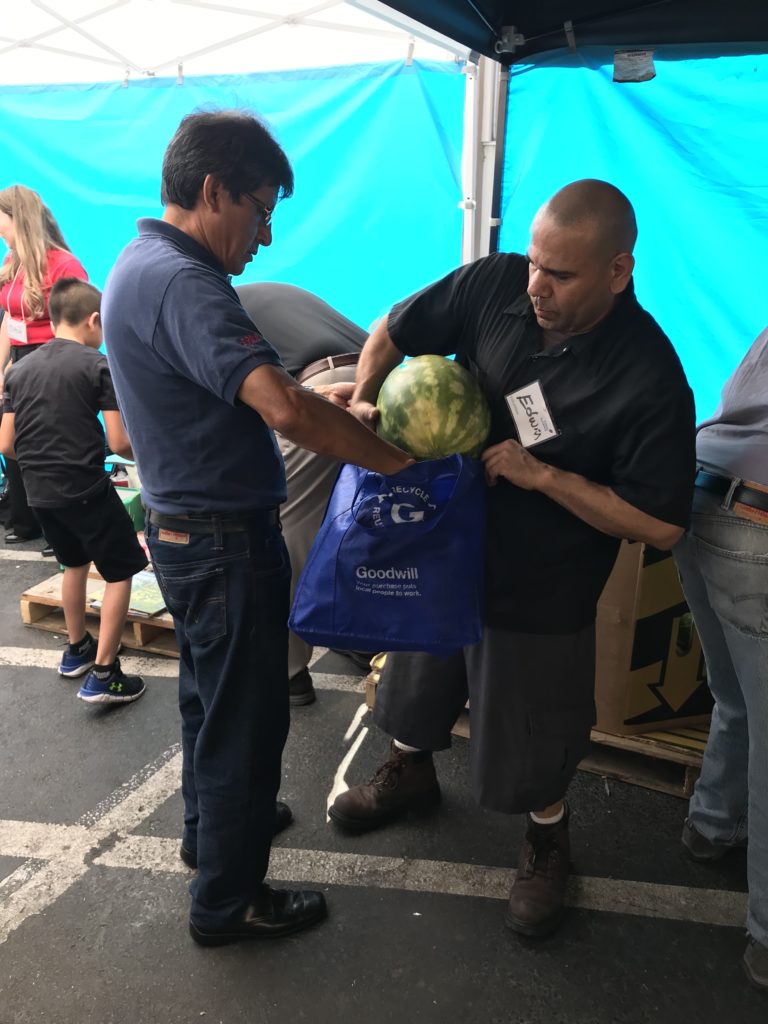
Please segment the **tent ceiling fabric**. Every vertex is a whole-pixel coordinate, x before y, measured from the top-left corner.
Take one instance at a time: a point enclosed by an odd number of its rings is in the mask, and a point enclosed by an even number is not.
[[[713,42],[755,44],[759,53],[768,48],[768,14],[764,0],[604,0],[442,0],[386,0],[386,5],[483,54],[510,63],[540,52],[574,45],[648,46]],[[511,52],[498,53],[504,26],[513,26],[521,38]],[[572,43],[564,27],[569,21],[573,27]]]
[[[451,60],[455,54],[432,44],[343,0],[6,0],[0,22],[0,82],[10,84],[113,81],[129,78],[175,76],[181,63],[184,75],[231,74],[400,60],[406,60],[410,54],[421,60]]]

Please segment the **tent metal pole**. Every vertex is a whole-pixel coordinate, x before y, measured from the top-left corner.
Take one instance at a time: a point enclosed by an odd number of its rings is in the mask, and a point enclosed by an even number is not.
[[[466,264],[489,253],[492,220],[495,216],[493,202],[496,168],[498,117],[501,69],[496,61],[482,56],[476,64],[469,62],[465,67],[466,85],[463,150],[462,155],[462,199],[459,205],[464,212],[462,239],[462,263]]]
[[[489,223],[489,244],[488,251],[492,253],[498,251],[501,220],[502,186],[509,83],[509,70],[507,66],[500,68],[499,72],[496,107],[495,149],[494,158],[492,196]]]

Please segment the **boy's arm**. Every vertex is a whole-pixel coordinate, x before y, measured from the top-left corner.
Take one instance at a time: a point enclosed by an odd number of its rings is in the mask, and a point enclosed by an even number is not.
[[[10,458],[15,458],[14,444],[15,440],[15,414],[12,412],[4,412],[0,420],[0,453]]]
[[[116,410],[102,410],[107,441],[111,450],[116,454],[126,458],[133,458],[133,454],[129,439],[124,426],[120,412]]]

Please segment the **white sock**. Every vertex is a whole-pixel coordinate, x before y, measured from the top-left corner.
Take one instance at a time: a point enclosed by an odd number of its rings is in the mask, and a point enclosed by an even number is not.
[[[553,825],[561,821],[564,817],[565,805],[563,804],[558,814],[548,818],[542,818],[529,811],[531,820],[535,823],[541,825]]]
[[[422,748],[414,747],[403,743],[393,738],[393,742],[396,748],[404,752],[413,753],[420,752]]]

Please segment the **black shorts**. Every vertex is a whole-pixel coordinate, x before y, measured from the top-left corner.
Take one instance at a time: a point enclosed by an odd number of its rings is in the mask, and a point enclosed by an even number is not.
[[[53,549],[60,563],[66,567],[78,567],[92,562],[106,582],[116,582],[128,579],[147,566],[147,558],[137,539],[133,523],[114,487],[109,483],[105,489],[82,501],[62,507],[34,509],[46,539]]]
[[[541,810],[562,799],[578,765],[590,748],[590,731],[595,721],[594,687],[595,671],[595,628],[592,624],[575,633],[562,635],[516,633],[486,626],[480,643],[444,658],[416,652],[388,654],[376,694],[373,721],[387,734],[411,746],[435,751],[450,747],[453,725],[469,697],[470,711],[470,765],[474,797],[482,806],[509,814]]]

